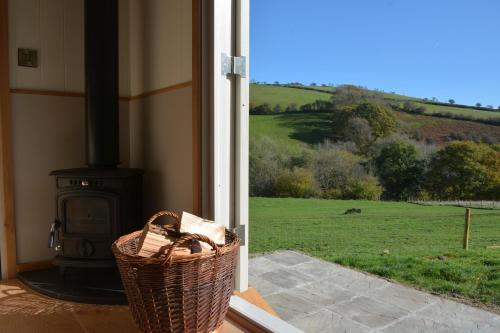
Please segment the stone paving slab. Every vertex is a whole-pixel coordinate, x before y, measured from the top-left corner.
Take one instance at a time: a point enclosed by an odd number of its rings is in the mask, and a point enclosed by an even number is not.
[[[370,332],[370,328],[369,328],[329,310],[324,309],[310,315],[300,318],[291,320],[290,323],[296,327],[308,333],[337,332],[353,332],[366,333]]]
[[[249,263],[250,285],[256,288],[283,319],[306,332],[319,333],[325,332],[414,333],[418,332],[427,333],[500,333],[500,316],[486,311],[431,295],[417,290],[389,282],[383,279],[293,251],[282,251],[251,258]]]
[[[381,302],[374,299],[363,296],[361,296],[344,303],[337,304],[329,308],[333,311],[371,328],[380,328],[388,325],[395,321],[407,316],[409,312],[394,305]]]

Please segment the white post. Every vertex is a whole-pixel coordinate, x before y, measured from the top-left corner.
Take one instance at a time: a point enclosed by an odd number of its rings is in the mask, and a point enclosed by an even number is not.
[[[213,0],[213,13],[212,22],[213,26],[212,35],[213,50],[212,57],[212,73],[213,81],[211,86],[212,90],[213,134],[213,203],[214,205],[213,210],[214,220],[228,228],[232,227],[232,220],[231,216],[233,201],[232,188],[232,160],[231,147],[232,137],[231,130],[233,121],[232,117],[233,95],[231,78],[221,73],[221,58],[223,53],[231,55],[233,48],[232,32],[234,28],[232,18],[233,4],[233,0]]]
[[[249,203],[248,176],[249,178],[249,71],[249,0],[236,0],[236,52],[235,56],[242,56],[246,58],[246,77],[237,77],[236,86],[235,117],[235,223],[235,227],[244,226],[244,231],[246,243],[240,247],[236,281],[236,289],[240,291],[245,291],[248,287],[248,233],[249,221],[248,217]]]

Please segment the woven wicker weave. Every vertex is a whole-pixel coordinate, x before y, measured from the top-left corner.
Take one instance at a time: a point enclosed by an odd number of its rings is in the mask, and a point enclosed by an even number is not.
[[[167,253],[155,258],[145,258],[137,256],[137,244],[141,231],[137,231],[119,238],[112,246],[132,313],[136,324],[142,332],[166,333],[183,332],[212,332],[222,325],[228,308],[234,285],[234,276],[239,245],[239,240],[235,234],[226,231],[226,245],[218,246],[205,236],[193,234],[183,234],[169,249]],[[172,254],[174,248],[193,239],[202,241],[211,245],[214,250],[210,252],[176,256]],[[152,223],[161,216],[169,216],[175,218],[177,228],[179,224],[178,216],[171,212],[163,211],[151,217],[148,223]]]

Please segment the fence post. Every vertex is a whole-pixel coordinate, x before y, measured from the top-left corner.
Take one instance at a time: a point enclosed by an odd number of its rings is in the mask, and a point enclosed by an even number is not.
[[[471,210],[470,208],[466,208],[465,213],[465,222],[464,229],[463,244],[463,248],[464,250],[468,250],[469,240],[470,227],[471,217]]]

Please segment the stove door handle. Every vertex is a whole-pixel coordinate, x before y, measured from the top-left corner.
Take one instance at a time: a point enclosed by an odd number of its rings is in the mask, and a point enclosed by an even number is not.
[[[52,223],[49,235],[48,246],[48,248],[53,248],[55,237],[55,223],[56,222]]]
[[[53,248],[55,240],[55,234],[57,230],[58,240],[59,238],[59,230],[61,223],[57,218],[52,224],[50,230],[48,244],[48,248]]]

